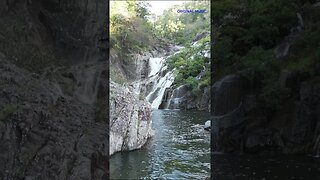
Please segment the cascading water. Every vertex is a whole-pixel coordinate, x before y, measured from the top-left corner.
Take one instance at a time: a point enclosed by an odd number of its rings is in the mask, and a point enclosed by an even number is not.
[[[168,71],[163,78],[162,76],[161,78],[161,71],[166,70],[167,67],[166,66],[165,67],[163,62],[162,62],[158,65],[162,67],[156,72],[152,78],[155,83],[155,85],[153,89],[146,98],[151,103],[151,107],[154,109],[158,109],[162,101],[162,98],[164,94],[166,88],[170,87],[174,81],[175,76],[173,71]],[[150,66],[151,70],[151,72],[150,74],[155,72],[155,70],[151,68],[158,68],[158,66]],[[158,58],[150,58],[150,61],[155,61],[153,60]]]
[[[149,74],[149,77],[153,76],[160,72],[160,71],[163,66],[165,59],[161,57],[162,58],[150,58],[149,61],[150,70],[151,70]]]
[[[173,84],[175,77],[173,70],[171,71],[167,71],[166,73],[167,67],[165,63],[166,58],[160,57],[156,57],[158,58],[150,58],[149,60],[149,64],[150,72],[148,76],[150,81],[154,83],[154,85],[151,91],[147,96],[146,99],[151,103],[151,107],[154,109],[158,109],[162,101],[166,88],[168,88]],[[183,47],[179,46],[175,46],[174,48],[178,51],[173,54],[179,53],[180,51]],[[163,72],[165,72],[165,74],[163,77]]]
[[[87,104],[91,104],[95,102],[98,91],[98,87],[99,85],[102,68],[99,66],[92,66],[88,68],[79,67],[79,69],[76,75],[76,76],[78,87],[77,91],[76,89],[76,94],[82,102]]]
[[[314,150],[315,156],[313,156],[319,158],[320,156],[320,135],[318,136],[317,136],[314,147]]]

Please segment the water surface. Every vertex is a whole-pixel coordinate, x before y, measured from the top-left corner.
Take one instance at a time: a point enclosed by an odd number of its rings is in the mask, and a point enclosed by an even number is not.
[[[236,180],[240,179],[259,180],[320,180],[320,159],[312,157],[292,155],[281,155],[267,156],[226,154],[214,153],[212,157],[212,175],[213,179],[218,180]]]
[[[118,153],[111,157],[110,162],[110,175],[111,179],[196,179],[203,180],[210,177],[210,134],[203,130],[203,125],[210,116],[208,113],[194,111],[154,110],[152,116],[155,135],[146,146],[139,150],[128,152]],[[320,158],[304,156],[286,156],[282,155],[272,156],[265,156],[229,154],[214,152],[212,156],[212,176],[214,180],[236,180],[240,179],[257,180],[285,180],[289,179],[308,180],[320,180]]]
[[[205,179],[210,177],[210,134],[202,128],[204,124],[210,117],[209,113],[194,111],[160,110],[153,110],[152,114],[153,122],[153,127],[155,131],[155,136],[150,140],[148,144],[141,149],[129,152],[118,153],[112,156],[110,160],[110,178],[113,179]]]

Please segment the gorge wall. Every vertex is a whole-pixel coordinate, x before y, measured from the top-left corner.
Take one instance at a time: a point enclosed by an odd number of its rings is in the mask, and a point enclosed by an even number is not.
[[[150,105],[147,101],[143,99],[139,99],[139,88],[138,91],[132,87],[124,87],[111,81],[110,86],[110,146],[110,155],[120,151],[127,151],[137,149],[142,147],[153,134],[152,127],[151,113],[151,109]]]
[[[303,72],[291,69],[281,69],[278,77],[273,83],[287,89],[285,102],[274,104],[280,106],[271,112],[266,109],[267,102],[262,102],[261,98],[263,95],[261,74],[257,73],[251,69],[247,69],[226,76],[215,82],[212,88],[213,128],[213,132],[215,150],[232,153],[266,154],[300,154],[316,156],[320,156],[320,148],[319,144],[320,134],[320,100],[319,95],[320,89],[320,78],[318,73]],[[292,29],[291,33],[278,47],[275,52],[279,61],[290,63],[291,59],[287,57],[295,57],[301,50],[301,42],[303,31],[308,28],[302,25],[312,26],[318,22],[315,18],[319,13],[319,3],[311,4],[307,2],[302,8],[300,13],[296,13],[299,21],[297,27]],[[275,95],[268,100],[278,102],[279,96]],[[280,49],[285,46],[288,48],[282,48],[282,53]]]
[[[258,82],[250,82],[239,73],[230,75],[215,83],[213,87],[213,107],[214,117],[213,121],[217,122],[216,126],[215,139],[217,150],[228,152],[255,153],[259,153],[263,152],[292,154],[297,153],[319,155],[319,128],[320,120],[319,111],[320,103],[318,94],[320,85],[319,77],[305,78],[297,74],[291,74],[283,80],[279,80],[286,86],[291,86],[291,90],[297,92],[296,98],[291,98],[283,105],[279,111],[271,115],[266,113],[262,104],[258,104],[259,90],[256,86],[249,86]]]
[[[110,57],[111,66],[112,70],[110,76],[110,91],[109,96],[110,118],[110,156],[117,152],[134,150],[140,148],[147,143],[148,139],[152,137],[153,133],[152,127],[151,110],[151,105],[145,98],[147,93],[146,82],[150,71],[149,64],[149,59],[153,56],[157,55],[158,51],[153,51],[152,53],[146,52],[143,54],[133,54],[133,58],[128,58],[122,61],[117,55],[117,53],[112,53]],[[125,65],[124,61],[130,62]]]
[[[102,0],[94,1],[62,1],[54,0],[10,1],[0,0],[0,71],[1,75],[0,82],[0,179],[108,179],[108,165],[109,149],[107,109],[108,74],[107,67],[107,24],[107,1]]]

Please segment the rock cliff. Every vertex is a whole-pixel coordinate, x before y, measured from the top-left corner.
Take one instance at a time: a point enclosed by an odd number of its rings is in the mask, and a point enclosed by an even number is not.
[[[176,88],[169,87],[171,88],[166,89],[165,95],[162,100],[162,104],[160,105],[160,109],[162,108],[188,110],[197,109],[195,110],[206,111],[210,112],[211,102],[211,95],[210,88],[209,86],[202,88],[199,94],[195,95],[192,93],[192,89],[190,86],[186,85],[181,85],[182,86],[180,86]]]
[[[95,104],[88,104],[84,103],[76,96],[71,96],[65,93],[60,84],[47,79],[13,65],[2,57],[0,59],[1,84],[0,99],[1,115],[0,124],[0,142],[1,146],[0,167],[0,178],[5,179],[99,179],[108,175],[108,125],[107,117],[100,119],[96,118],[97,116]],[[64,83],[68,83],[71,79],[65,78]]]
[[[135,91],[134,87],[129,86],[127,87],[111,82],[110,85],[110,144],[110,155],[120,151],[127,151],[137,149],[142,147],[152,135],[153,133],[152,129],[151,110],[150,104],[144,99],[139,99],[139,91]]]
[[[84,179],[107,179],[108,175],[109,140],[108,135],[107,98],[108,80],[106,44],[107,28],[107,1],[102,0],[94,1],[64,1],[50,0],[8,1],[0,0],[0,71],[1,75],[0,80],[0,179]]]
[[[316,156],[320,156],[320,100],[319,96],[320,88],[320,79],[319,74],[306,71],[299,71],[292,69],[282,68],[278,76],[272,83],[279,84],[279,87],[287,89],[285,101],[280,104],[272,104],[279,106],[271,111],[267,107],[267,101],[272,101],[280,103],[279,98],[275,93],[270,99],[261,101],[263,94],[261,73],[260,75],[250,68],[239,72],[228,75],[215,82],[212,88],[212,101],[213,116],[212,121],[216,125],[212,132],[214,135],[214,145],[216,150],[233,153],[251,153],[301,154],[305,154]],[[315,25],[319,21],[315,18],[319,13],[319,6],[315,4],[306,3],[302,8],[300,13],[297,13],[298,24],[276,49],[275,54],[280,62],[288,63],[300,53],[302,34],[305,28],[309,28]]]
[[[110,134],[110,156],[117,152],[134,150],[140,148],[147,143],[148,139],[153,135],[151,113],[151,106],[145,98],[147,91],[145,84],[150,70],[148,62],[152,54],[148,52],[144,52],[143,54],[132,54],[132,57],[127,57],[127,59],[122,59],[118,56],[116,51],[111,50],[110,59],[111,64],[109,101],[110,113],[110,128],[109,126]]]
[[[218,137],[214,141],[218,149],[227,152],[234,152],[257,153],[263,152],[276,153],[297,153],[318,155],[319,151],[319,144],[318,140],[320,131],[319,98],[316,92],[319,92],[320,82],[318,77],[299,81],[295,81],[299,95],[295,98],[291,98],[275,113],[271,115],[266,113],[262,104],[258,103],[259,92],[254,90],[249,86],[247,81],[239,74],[233,74],[222,79],[214,84],[213,89],[213,102],[214,114],[213,121],[217,122],[219,128],[213,133],[218,133]],[[288,78],[285,82],[289,82]]]

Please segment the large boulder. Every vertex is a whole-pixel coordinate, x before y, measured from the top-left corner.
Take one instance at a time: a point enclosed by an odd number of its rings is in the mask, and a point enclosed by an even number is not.
[[[196,35],[196,36],[192,41],[193,43],[199,41],[199,40],[204,38],[208,36],[209,34],[210,36],[210,32],[203,32]]]
[[[136,93],[132,87],[122,87],[121,85],[111,82],[110,85],[110,142],[109,151],[110,155],[120,151],[128,151],[136,149],[141,148],[153,134],[152,128],[151,109],[150,104],[144,99],[139,99],[139,93]]]
[[[212,104],[213,108],[213,114],[219,116],[217,115],[222,115],[230,112],[237,108],[241,102],[244,96],[249,93],[248,86],[249,88],[249,81],[245,78],[240,75],[235,74],[231,74],[226,76],[220,80],[215,83],[212,88],[212,92],[213,100]]]
[[[293,153],[313,154],[315,155],[320,154],[320,114],[318,113],[320,109],[320,82],[319,77],[311,78],[302,74],[292,73],[284,69],[279,77],[280,85],[291,90],[291,96],[287,101],[282,104],[281,108],[271,114],[266,114],[261,101],[259,101],[260,90],[243,84],[247,84],[246,80],[231,74],[214,84],[213,93],[213,101],[214,111],[213,121],[218,122],[218,135],[216,141],[217,149],[226,152],[263,153],[261,152],[295,154]]]
[[[203,111],[210,111],[211,99],[211,91],[210,93],[211,88],[209,86],[202,88],[200,93],[196,95],[192,93],[192,89],[189,85],[185,84],[173,89],[171,88],[166,90],[164,98],[160,108],[164,108],[166,107],[169,109],[179,109],[186,110],[195,109]]]

